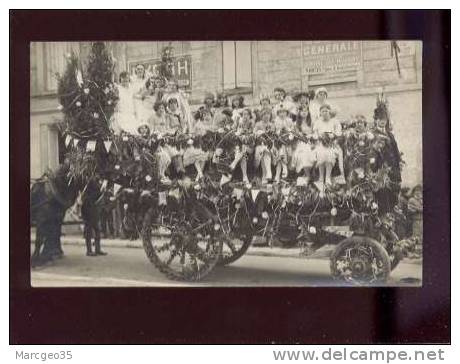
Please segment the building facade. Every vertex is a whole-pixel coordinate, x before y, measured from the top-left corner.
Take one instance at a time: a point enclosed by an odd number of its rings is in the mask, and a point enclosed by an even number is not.
[[[328,89],[330,101],[340,110],[339,117],[344,119],[353,114],[362,113],[371,121],[378,93],[384,91],[389,102],[394,132],[406,163],[403,173],[403,183],[410,186],[422,182],[422,43],[413,41],[277,41],[181,41],[177,42],[107,42],[116,61],[116,72],[127,71],[131,73],[136,65],[141,64],[152,73],[159,62],[162,48],[171,44],[174,54],[174,73],[181,87],[188,93],[192,109],[199,106],[208,92],[214,93],[224,91],[229,95],[244,95],[247,105],[256,105],[261,95],[272,95],[274,87],[283,87],[290,94],[323,86]],[[83,62],[89,51],[90,43],[47,43],[31,43],[31,178],[37,177],[47,168],[54,168],[59,162],[59,150],[62,146],[56,126],[60,116],[57,106],[55,73],[63,73],[65,66],[65,54],[72,50],[78,54]]]

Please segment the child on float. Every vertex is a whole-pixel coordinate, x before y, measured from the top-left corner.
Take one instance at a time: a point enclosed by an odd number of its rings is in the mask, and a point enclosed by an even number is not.
[[[309,106],[312,117],[313,125],[317,121],[322,119],[321,117],[320,108],[327,103],[330,107],[330,113],[331,117],[335,117],[337,115],[338,111],[337,107],[332,105],[328,100],[328,90],[324,87],[319,87],[315,92],[315,98],[311,101]]]
[[[199,109],[195,114],[195,122],[193,130],[193,134],[201,137],[205,135],[207,131],[209,131],[213,129],[213,119],[210,111],[204,107],[203,106],[199,108]]]
[[[275,142],[272,151],[272,161],[276,168],[275,181],[280,183],[281,177],[284,179],[288,177],[288,165],[292,150],[291,148],[282,143],[281,137],[282,137],[289,133],[294,129],[295,125],[291,118],[289,117],[289,113],[288,109],[281,104],[277,110],[277,115],[274,122],[274,126],[275,132],[278,136],[279,140]]]
[[[215,113],[215,99],[213,94],[208,92],[205,95],[203,103],[205,108],[210,112],[213,117],[214,117]]]
[[[219,124],[223,121],[222,120],[226,118],[225,114],[223,114],[224,109],[229,109],[229,104],[228,97],[225,93],[221,92],[216,95],[216,100],[214,110],[214,114],[213,118],[214,120],[214,124]]]
[[[244,183],[249,183],[247,171],[247,165],[249,157],[253,152],[253,150],[248,143],[246,143],[244,138],[253,133],[254,127],[254,123],[252,117],[252,113],[250,109],[246,108],[241,111],[240,117],[236,123],[235,127],[235,134],[241,138],[241,143],[235,147],[235,157],[233,162],[231,163],[230,167],[233,171],[239,164],[242,174],[242,178]]]
[[[234,123],[238,123],[239,120],[242,112],[245,107],[244,100],[244,96],[235,96],[232,100],[231,104],[232,108],[232,119]]]
[[[170,124],[170,120],[167,115],[166,110],[166,103],[159,101],[154,104],[154,114],[149,119],[147,123],[155,135],[158,142],[157,150],[155,154],[158,162],[158,170],[160,181],[165,184],[171,183],[170,179],[166,176],[166,172],[172,161],[175,169],[181,167],[177,160],[180,156],[180,151],[176,146],[170,145],[165,141],[165,135],[173,135],[176,131]]]
[[[254,156],[254,166],[257,171],[260,165],[262,170],[262,174],[261,178],[262,184],[269,183],[272,179],[272,173],[271,162],[272,158],[270,148],[271,146],[268,139],[264,134],[269,133],[274,131],[274,125],[272,121],[272,113],[271,109],[262,109],[260,112],[260,120],[255,124],[254,128],[254,132],[256,136],[256,144]]]
[[[320,112],[321,118],[314,123],[313,130],[317,135],[319,139],[319,142],[316,148],[317,154],[317,161],[319,172],[319,179],[317,182],[317,188],[323,193],[325,185],[331,185],[332,183],[331,173],[337,159],[339,163],[340,176],[336,180],[337,183],[341,184],[345,183],[343,164],[343,152],[337,142],[337,138],[342,136],[342,130],[341,123],[335,118],[331,116],[331,109],[330,105],[326,103],[320,107]]]
[[[256,122],[260,121],[262,117],[262,112],[267,111],[273,112],[272,111],[272,107],[270,97],[267,95],[261,95],[259,100],[260,104],[259,108],[254,110],[255,117],[254,118]]]
[[[183,162],[184,168],[193,165],[197,173],[196,178],[197,182],[204,176],[203,171],[206,163],[209,158],[209,153],[205,152],[201,147],[201,137],[205,135],[207,131],[212,130],[213,118],[210,109],[203,105],[195,114],[195,121],[192,132],[191,138],[187,141],[187,145],[183,154]]]
[[[310,141],[313,139],[313,128],[311,116],[308,108],[308,104],[304,104],[300,106],[298,114],[296,118],[296,132],[300,135],[302,139],[298,140],[295,146],[292,157],[292,165],[297,174],[303,173],[306,178],[306,184],[310,183],[311,171],[317,161],[317,155],[314,144]]]
[[[162,100],[169,104],[170,99],[177,99],[177,107],[175,112],[179,117],[183,132],[185,132],[192,129],[192,113],[189,104],[187,96],[183,91],[179,89],[178,81],[174,80],[169,80]]]
[[[173,97],[170,97],[167,103],[166,115],[167,121],[169,128],[173,134],[187,130],[188,126],[185,122],[179,109],[179,104],[177,99]]]
[[[276,87],[274,90],[274,96],[275,102],[273,106],[273,114],[275,118],[278,114],[278,110],[281,108],[284,108],[288,110],[288,114],[289,116],[294,115],[296,115],[297,111],[296,104],[292,101],[291,97],[289,97],[284,89],[280,87]]]

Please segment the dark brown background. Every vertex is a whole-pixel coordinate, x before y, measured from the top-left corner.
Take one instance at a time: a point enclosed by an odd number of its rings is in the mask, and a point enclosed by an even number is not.
[[[277,11],[10,11],[10,243],[10,344],[89,344],[212,343],[298,343],[321,344],[396,343],[450,343],[450,45],[450,11]],[[377,39],[423,39],[423,102],[424,238],[423,288],[115,288],[31,289],[30,284],[29,254],[30,249],[29,216],[29,42],[41,40],[67,41],[102,40],[176,40],[270,39],[276,40]]]

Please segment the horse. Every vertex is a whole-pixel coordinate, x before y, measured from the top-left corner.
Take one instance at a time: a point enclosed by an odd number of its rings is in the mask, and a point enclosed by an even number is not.
[[[50,261],[63,255],[60,238],[61,234],[61,229],[65,213],[75,202],[78,196],[80,188],[78,181],[69,179],[68,175],[69,167],[69,163],[64,163],[57,168],[54,172],[50,171],[46,173],[31,186],[31,224],[36,224],[36,232],[35,249],[31,259],[32,266],[42,265]]]

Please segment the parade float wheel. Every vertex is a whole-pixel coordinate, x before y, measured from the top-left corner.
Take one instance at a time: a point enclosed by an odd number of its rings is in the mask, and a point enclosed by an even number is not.
[[[224,266],[233,263],[244,255],[252,243],[253,235],[248,233],[244,235],[238,236],[229,236],[224,238],[223,241],[222,253],[219,259],[218,264],[220,266]]]
[[[162,216],[158,217],[154,210],[150,209],[146,214],[144,218],[142,236],[144,249],[149,259],[161,273],[174,280],[189,281],[198,281],[202,279],[210,273],[217,263],[222,251],[222,238],[214,237],[213,224],[204,223],[191,225],[184,221],[179,222],[168,218],[170,216]]]
[[[382,284],[386,282],[391,272],[391,266],[390,259],[386,251],[382,245],[372,238],[361,236],[353,236],[342,241],[333,252],[330,259],[330,265],[332,276],[336,279],[348,283],[359,285],[378,284]]]

